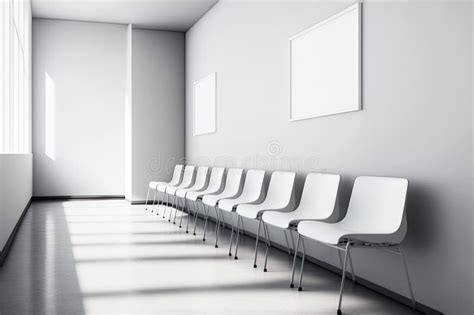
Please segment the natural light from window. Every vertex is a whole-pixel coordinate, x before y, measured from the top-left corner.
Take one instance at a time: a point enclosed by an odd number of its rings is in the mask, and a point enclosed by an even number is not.
[[[0,7],[0,119],[0,154],[5,153],[31,153],[31,113],[30,88],[31,64],[31,24],[30,1],[18,0],[0,0]]]

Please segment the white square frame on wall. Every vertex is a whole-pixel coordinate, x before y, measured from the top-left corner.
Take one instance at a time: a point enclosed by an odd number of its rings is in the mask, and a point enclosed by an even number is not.
[[[217,101],[217,73],[215,72],[200,79],[193,84],[193,135],[195,136],[208,134],[216,132],[216,123]]]
[[[362,105],[362,4],[357,2],[330,17],[299,33],[289,39],[289,122],[362,110]]]

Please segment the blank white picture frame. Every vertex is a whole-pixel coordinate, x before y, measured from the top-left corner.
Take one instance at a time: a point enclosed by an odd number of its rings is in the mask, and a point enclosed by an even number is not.
[[[360,110],[362,109],[361,92],[361,12],[362,8],[360,3],[355,3],[345,9],[290,38],[289,100],[289,120],[294,121]]]
[[[216,132],[216,123],[217,91],[216,87],[217,81],[217,73],[212,73],[193,83],[193,114],[194,120],[193,124],[194,128],[193,135],[195,136],[213,133]]]

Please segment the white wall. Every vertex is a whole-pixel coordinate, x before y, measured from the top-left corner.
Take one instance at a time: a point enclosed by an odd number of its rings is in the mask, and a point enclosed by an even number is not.
[[[32,195],[32,154],[0,154],[0,251],[3,249],[22,213],[29,201]]]
[[[343,8],[348,2],[220,2],[186,34],[186,157],[192,162],[224,166],[237,165],[270,169],[286,169],[299,171],[298,184],[301,188],[303,174],[312,171],[334,172],[342,174],[341,201],[343,208],[347,205],[353,181],[356,175],[399,176],[409,178],[408,213],[409,232],[404,245],[417,301],[450,314],[473,314],[473,256],[466,246],[473,240],[472,163],[472,36],[472,12],[470,2],[365,2],[363,16],[363,111],[295,122],[288,122],[288,38]],[[353,255],[357,275],[406,296],[408,292],[400,259],[385,252],[354,250]],[[217,133],[194,137],[192,133],[192,83],[211,72],[217,72]],[[307,248],[312,256],[334,265],[339,266],[336,251],[308,242]],[[282,234],[272,230],[272,237],[284,244]]]
[[[125,92],[126,26],[121,25],[37,19],[33,19],[33,137],[34,169],[34,196],[90,195],[125,195]]]
[[[131,196],[131,201],[145,201],[148,184],[151,180],[169,181],[175,164],[184,158],[184,137],[185,69],[184,65],[185,59],[184,47],[185,43],[184,33],[133,29],[132,34],[132,74],[131,83],[132,87],[131,120],[131,149],[132,160],[131,175],[132,179]]]

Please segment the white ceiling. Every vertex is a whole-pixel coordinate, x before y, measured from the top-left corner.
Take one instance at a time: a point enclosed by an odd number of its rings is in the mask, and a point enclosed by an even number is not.
[[[128,24],[132,24],[139,28],[180,31],[186,31],[218,1],[216,0],[32,0],[32,13],[34,18],[41,18],[96,22]]]

